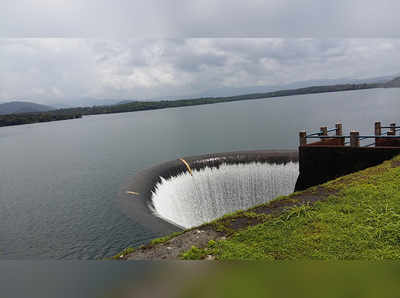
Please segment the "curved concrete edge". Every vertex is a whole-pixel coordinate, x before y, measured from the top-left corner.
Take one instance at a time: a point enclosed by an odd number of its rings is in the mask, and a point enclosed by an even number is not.
[[[166,179],[188,171],[186,166],[181,160],[177,159],[158,164],[138,172],[129,183],[126,188],[121,191],[118,197],[122,208],[125,214],[151,229],[156,231],[165,230],[172,232],[182,228],[175,225],[155,216],[151,210],[152,206],[151,197],[157,183],[161,182],[161,177]],[[186,157],[182,157],[190,166],[191,170],[198,170],[207,167],[218,167],[222,164],[243,164],[253,162],[284,164],[290,162],[298,162],[298,152],[295,150],[257,150],[253,151],[241,151],[217,153]]]

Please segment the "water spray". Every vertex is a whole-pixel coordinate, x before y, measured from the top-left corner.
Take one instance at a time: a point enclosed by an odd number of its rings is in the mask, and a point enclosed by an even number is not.
[[[287,195],[293,192],[298,175],[298,162],[289,162],[285,164],[274,164],[254,162],[243,164],[223,164],[218,167],[208,167],[193,171],[185,160],[179,159],[185,165],[188,170],[168,179],[161,178],[161,182],[156,185],[152,195],[152,201],[156,215],[185,228],[191,228],[213,220],[226,214],[239,210],[245,210],[259,204],[265,203],[281,195]]]

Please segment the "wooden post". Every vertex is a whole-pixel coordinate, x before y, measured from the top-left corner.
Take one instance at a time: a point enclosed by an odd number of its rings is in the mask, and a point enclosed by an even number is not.
[[[391,135],[396,135],[396,124],[395,123],[391,123],[390,126],[391,128],[390,129]]]
[[[320,127],[320,135],[325,136],[329,135],[328,134],[328,130],[326,126],[324,127]],[[321,141],[323,141],[327,139],[321,138]]]
[[[358,147],[360,146],[359,133],[358,131],[351,131],[350,134],[350,146],[353,147]]]
[[[335,124],[336,132],[336,136],[342,136],[343,134],[342,124],[341,123],[337,123]],[[338,138],[338,144],[344,146],[345,140],[344,138],[340,138],[339,140]]]
[[[307,144],[306,133],[306,131],[304,130],[302,131],[300,131],[299,134],[299,142],[300,146],[303,146]]]
[[[335,125],[336,131],[336,135],[338,136],[342,136],[342,124],[340,123],[336,123]]]
[[[380,136],[381,134],[381,122],[375,122],[375,134],[376,136]]]
[[[375,136],[381,136],[382,132],[381,127],[381,122],[375,122]],[[380,138],[375,137],[375,147],[380,145],[382,139]]]

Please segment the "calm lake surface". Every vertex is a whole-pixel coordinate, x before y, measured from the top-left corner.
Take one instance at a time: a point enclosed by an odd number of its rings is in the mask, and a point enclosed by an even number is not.
[[[80,119],[0,128],[0,150],[1,156],[0,179],[0,259],[95,259],[113,255],[128,246],[136,246],[167,233],[149,229],[137,219],[128,217],[116,202],[116,198],[123,187],[136,172],[157,163],[185,156],[214,152],[261,149],[295,149],[298,145],[298,132],[302,129],[315,130],[324,125],[331,127],[338,121],[343,123],[345,134],[351,129],[359,129],[361,133],[373,134],[373,126],[375,121],[400,123],[400,89],[375,89],[367,90],[295,96],[149,111],[105,115],[89,116]]]

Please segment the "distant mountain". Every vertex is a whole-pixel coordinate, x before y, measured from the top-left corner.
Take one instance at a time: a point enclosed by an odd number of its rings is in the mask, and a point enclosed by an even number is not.
[[[135,100],[123,100],[121,101],[117,102],[119,103],[115,103],[115,105],[124,104],[135,102]]]
[[[327,86],[351,84],[381,84],[381,87],[400,87],[400,73],[396,73],[398,74],[376,77],[370,77],[362,79],[346,78],[299,81],[285,84],[275,85],[252,86],[242,87],[224,87],[193,92],[189,92],[185,94],[175,95],[165,95],[157,97],[152,97],[144,98],[138,97],[130,99],[120,99],[76,98],[72,98],[65,102],[55,103],[51,106],[42,105],[29,102],[18,101],[0,104],[0,114],[46,111],[58,109],[67,109],[75,107],[108,106],[134,103],[140,101],[156,101],[199,98],[216,97],[228,97],[242,95],[268,93],[283,90],[297,89],[309,87]]]
[[[392,75],[359,79],[350,78],[332,79],[311,80],[294,82],[292,83],[276,85],[253,86],[241,87],[226,87],[206,90],[196,94],[191,97],[211,97],[230,96],[234,96],[240,94],[262,93],[275,91],[282,90],[303,88],[313,86],[323,86],[330,85],[351,84],[376,83],[384,83],[394,79],[394,78],[399,76],[399,74],[395,75]]]
[[[124,100],[119,102],[119,104],[93,106],[58,109],[51,111],[52,107],[23,102],[15,102],[0,105],[0,114],[2,106],[8,108],[2,113],[14,113],[29,112],[41,110],[46,110],[49,112],[22,114],[17,116],[13,115],[0,115],[0,126],[18,125],[31,123],[80,118],[87,115],[107,114],[159,109],[190,106],[247,100],[298,95],[332,92],[339,92],[357,90],[371,89],[389,87],[400,87],[400,77],[386,82],[365,83],[357,84],[341,84],[303,87],[303,88],[277,90],[277,91],[246,94],[233,96],[217,97],[207,97],[175,100],[147,101],[134,101]]]
[[[400,77],[398,77],[390,81],[385,83],[386,84],[383,84],[384,87],[389,88],[400,88]]]
[[[9,102],[1,104],[0,105],[0,115],[11,114],[22,113],[39,112],[43,112],[47,111],[54,110],[54,108],[50,106],[38,104],[30,102],[18,101],[12,101],[14,102]]]
[[[111,99],[91,98],[77,98],[68,102],[69,105],[72,106],[78,107],[93,106],[105,106],[118,104],[120,100],[118,99]],[[123,101],[125,101],[126,100],[121,100]]]

